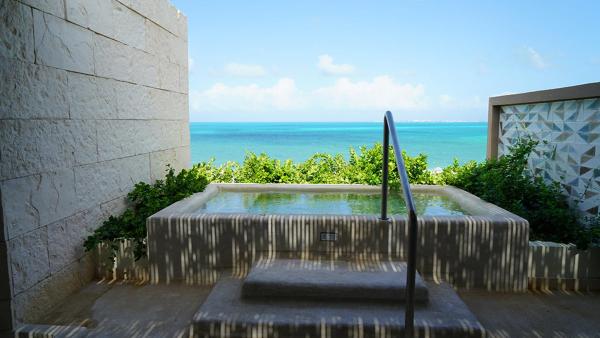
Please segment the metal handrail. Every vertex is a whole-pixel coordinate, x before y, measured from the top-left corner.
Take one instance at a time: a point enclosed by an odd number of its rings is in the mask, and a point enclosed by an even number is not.
[[[386,111],[384,118],[383,153],[382,178],[382,193],[381,216],[381,221],[389,221],[387,214],[389,158],[389,139],[391,134],[396,165],[400,179],[404,197],[408,213],[408,240],[407,275],[406,303],[405,316],[405,337],[414,337],[414,309],[415,289],[416,267],[417,221],[416,211],[401,149],[398,140],[394,121],[391,111]]]

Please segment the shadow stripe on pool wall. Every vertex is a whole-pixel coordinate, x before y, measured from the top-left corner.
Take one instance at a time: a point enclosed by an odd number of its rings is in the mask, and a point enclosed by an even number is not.
[[[236,277],[243,278],[258,259],[290,258],[320,260],[340,259],[378,261],[405,260],[407,247],[407,218],[399,214],[386,221],[381,221],[376,215],[308,215],[210,214],[197,212],[201,205],[221,191],[314,191],[320,192],[343,191],[367,191],[379,188],[374,186],[346,185],[211,184],[206,189],[159,212],[148,219],[148,260],[151,283],[213,284],[218,279],[222,270],[231,269]],[[431,186],[413,186],[413,190],[439,193],[449,196],[471,215],[449,216],[420,216],[417,265],[418,271],[424,278],[449,282],[460,289],[480,288],[497,291],[526,291],[527,284],[528,221],[453,187]]]

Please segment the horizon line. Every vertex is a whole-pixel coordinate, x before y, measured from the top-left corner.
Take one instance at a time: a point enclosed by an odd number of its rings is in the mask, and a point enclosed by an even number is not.
[[[382,121],[337,121],[333,120],[313,121],[297,121],[293,120],[285,121],[277,121],[273,120],[263,121],[250,121],[246,120],[236,121],[211,121],[189,120],[189,122],[194,123],[382,123]],[[472,120],[474,121],[466,120],[397,120],[396,123],[486,123],[489,121],[483,120]]]

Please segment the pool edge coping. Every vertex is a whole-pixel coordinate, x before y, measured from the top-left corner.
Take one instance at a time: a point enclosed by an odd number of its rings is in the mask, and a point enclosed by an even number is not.
[[[210,183],[204,191],[196,193],[167,207],[152,215],[148,219],[158,219],[171,218],[175,216],[194,216],[207,215],[228,217],[238,215],[244,215],[244,213],[199,213],[193,211],[220,191],[237,191],[242,190],[265,191],[293,191],[316,192],[381,192],[381,186],[377,185],[349,184],[293,184],[271,183],[266,184],[246,183]],[[411,185],[411,191],[416,192],[431,192],[443,194],[452,199],[462,207],[469,215],[417,216],[421,219],[460,218],[467,217],[471,218],[502,219],[520,222],[527,222],[527,220],[500,207],[486,201],[468,192],[450,185]],[[301,214],[293,216],[358,217],[377,218],[377,215],[353,215],[331,214]],[[292,216],[279,214],[253,214],[253,216],[270,217]],[[405,215],[398,214],[391,217],[395,219],[404,219]]]

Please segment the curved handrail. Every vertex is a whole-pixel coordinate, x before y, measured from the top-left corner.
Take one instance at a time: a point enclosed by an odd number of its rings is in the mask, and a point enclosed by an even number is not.
[[[396,165],[399,176],[408,213],[407,223],[408,231],[408,236],[407,279],[405,321],[405,337],[414,337],[414,309],[416,266],[417,220],[416,208],[415,207],[402,153],[398,140],[392,112],[386,111],[384,118],[383,153],[382,176],[382,194],[381,217],[381,221],[388,221],[387,212],[388,183],[389,165],[389,139],[391,135]]]

